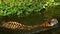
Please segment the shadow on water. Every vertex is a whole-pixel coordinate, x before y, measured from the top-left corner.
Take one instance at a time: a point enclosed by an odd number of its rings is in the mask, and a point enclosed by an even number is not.
[[[2,21],[15,21],[23,24],[30,25],[35,25],[43,23],[44,20],[44,16],[43,16],[39,14],[33,14],[31,15],[30,15],[23,17],[11,16],[10,17],[8,16],[2,17]]]

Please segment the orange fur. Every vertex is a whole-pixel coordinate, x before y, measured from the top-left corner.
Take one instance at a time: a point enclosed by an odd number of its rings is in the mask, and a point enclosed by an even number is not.
[[[44,23],[40,25],[42,28],[52,27],[49,25],[52,25],[47,22],[49,21],[45,21]]]

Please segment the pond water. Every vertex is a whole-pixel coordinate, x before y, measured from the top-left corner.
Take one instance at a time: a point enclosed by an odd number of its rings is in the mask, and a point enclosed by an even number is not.
[[[23,24],[28,25],[33,25],[42,24],[43,23],[45,18],[39,15],[32,15],[31,17],[31,15],[27,17],[19,17],[21,18],[13,17],[15,18],[11,17],[12,18],[6,17],[2,18],[3,21],[16,21]],[[57,29],[52,29],[47,31],[43,31],[35,34],[57,34],[58,33],[59,34],[60,31],[59,28],[55,28]],[[20,33],[8,32],[10,33],[3,31],[0,31],[0,34],[20,34]],[[1,30],[1,27],[0,29]]]

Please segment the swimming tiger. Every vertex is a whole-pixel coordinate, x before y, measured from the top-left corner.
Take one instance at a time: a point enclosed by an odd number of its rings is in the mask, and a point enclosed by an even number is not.
[[[40,25],[42,28],[46,28],[51,27],[57,24],[58,22],[58,20],[54,18],[49,21],[47,19],[44,23]]]
[[[22,29],[20,30],[33,30],[40,27],[41,28],[46,28],[51,27],[57,24],[58,22],[58,20],[56,19],[51,19],[50,21],[46,20],[43,24],[31,26],[26,25],[16,22],[10,21],[6,23],[4,23],[3,22],[2,27],[13,30],[19,29],[18,30]]]

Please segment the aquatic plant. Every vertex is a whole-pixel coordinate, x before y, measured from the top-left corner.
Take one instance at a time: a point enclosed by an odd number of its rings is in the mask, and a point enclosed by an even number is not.
[[[15,14],[19,16],[23,15],[24,14],[29,14],[33,12],[37,12],[41,10],[42,9],[44,4],[43,5],[44,1],[40,0],[0,0],[0,16],[6,16]]]
[[[58,5],[60,4],[54,1],[56,0],[0,0],[0,16],[4,16],[15,15],[19,16],[28,15],[32,13],[34,13],[37,12],[35,13],[40,12],[43,8],[47,8],[44,6],[51,6]]]

